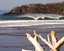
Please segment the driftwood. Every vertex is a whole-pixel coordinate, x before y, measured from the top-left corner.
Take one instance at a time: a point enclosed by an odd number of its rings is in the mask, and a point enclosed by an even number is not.
[[[55,31],[51,31],[51,36],[52,40],[52,44],[54,47],[57,42],[56,33]]]
[[[26,33],[28,39],[34,46],[36,51],[44,51],[44,50],[40,45],[37,39],[37,36],[35,35],[34,39],[30,34]],[[34,30],[34,34],[37,34],[35,32]]]
[[[45,39],[39,34],[40,35],[36,34],[36,31],[34,31],[34,33],[35,37],[33,38],[30,34],[26,33],[28,40],[34,45],[35,49],[35,51],[44,51],[44,48],[42,48],[38,41],[38,37],[46,44],[52,49],[49,51],[58,51],[64,43],[64,37],[62,37],[57,43],[57,39],[55,31],[51,31],[51,34],[52,42],[51,44],[49,36],[50,34],[47,35],[48,41]],[[24,51],[23,49],[22,51]],[[26,51],[26,50],[25,49],[25,51]]]

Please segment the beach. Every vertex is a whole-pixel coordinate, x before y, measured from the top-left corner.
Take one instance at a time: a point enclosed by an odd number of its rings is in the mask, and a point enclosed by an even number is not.
[[[0,51],[22,51],[22,49],[24,49],[28,51],[28,50],[31,51],[29,50],[36,51],[42,51],[42,48],[44,48],[44,51],[49,51],[53,50],[51,51],[56,51],[60,48],[60,50],[58,51],[64,51],[64,46],[63,42],[64,43],[63,39],[64,41],[63,37],[64,39],[64,1],[62,1],[62,2],[58,0],[57,1],[55,0],[56,1],[52,0],[54,1],[50,0],[52,1],[47,0],[49,1],[45,0],[47,1],[43,0],[45,1],[41,0],[42,1],[38,0],[40,1],[34,0],[27,0],[29,1],[25,0],[26,1],[22,0],[14,0],[16,1],[10,0],[11,1],[7,0],[1,0],[0,7]],[[30,41],[31,40],[36,46],[34,47],[33,45]],[[38,41],[42,47],[41,49],[39,45],[39,43],[38,45]],[[39,35],[42,35],[40,36],[39,37],[38,39],[37,36]],[[34,39],[31,39],[31,36],[33,37],[34,37]],[[63,44],[63,46],[61,48],[58,46],[61,46]],[[44,37],[40,39],[41,36]],[[32,35],[30,36],[29,35],[29,34]],[[62,39],[61,40],[61,41],[58,40]],[[37,33],[38,35],[36,35]],[[35,35],[35,37],[33,36]],[[37,39],[39,40],[36,40]],[[36,47],[38,48],[35,48]]]
[[[42,51],[42,48],[44,48],[44,51],[49,51],[53,50],[51,51],[56,51],[60,48],[60,50],[58,51],[64,51],[64,45],[63,43],[64,43],[63,39],[64,41],[63,37],[64,39],[64,1],[60,0],[61,1],[57,0],[52,0],[54,1],[50,0],[51,1],[47,0],[14,0],[16,1],[12,0],[8,1],[10,0],[1,0],[0,7],[0,51],[22,51],[22,49],[28,50],[31,51],[29,50],[36,51]],[[42,39],[38,38],[38,40],[36,40],[37,38],[36,39],[37,35],[36,34],[40,35],[38,34],[42,35],[40,36],[39,37],[43,36],[41,37],[43,37]],[[33,45],[30,41],[31,40],[36,45],[35,47]],[[41,49],[38,43],[39,42],[42,47]],[[34,37],[34,39],[31,39],[31,36],[33,37]],[[58,46],[61,46],[63,44],[63,46],[61,48]],[[32,35],[30,36],[29,35],[29,34]],[[35,48],[37,46],[39,47]],[[35,38],[34,35],[35,33]],[[61,41],[59,41],[60,40],[61,38]],[[35,42],[38,41],[37,43]],[[58,39],[58,42],[57,41]]]
[[[44,24],[43,23],[42,24],[40,22],[42,22],[42,21],[39,22],[36,21],[36,24],[30,26],[8,26],[8,27],[0,27],[0,51],[21,51],[21,49],[32,50],[35,51],[35,49],[34,47],[27,38],[27,36],[25,35],[25,33],[28,33],[31,34],[34,37],[34,32],[33,31],[36,30],[37,34],[41,34],[43,38],[45,38],[47,40],[47,35],[50,34],[51,31],[53,30],[56,31],[57,39],[60,40],[64,36],[64,25],[63,22],[60,20],[62,22],[61,24],[59,22],[57,22],[58,24]],[[50,51],[50,48],[43,42],[40,39],[38,39],[39,43],[41,44],[41,46],[45,48],[45,51]],[[63,51],[64,50],[64,45],[61,47],[60,51]],[[6,22],[2,23],[3,21],[1,21],[1,26],[2,24],[6,25],[6,24],[4,24]],[[8,21],[7,25],[11,23],[12,24],[11,22],[9,23],[9,21]],[[27,22],[25,22],[25,25],[27,24],[28,25]],[[32,22],[31,23],[29,23],[29,25],[32,24]],[[36,25],[36,24],[40,24],[40,25]],[[34,20],[33,23],[35,23]],[[15,22],[13,21],[13,23]],[[52,23],[53,21],[51,22]],[[50,38],[52,38],[50,37]],[[18,21],[17,21],[18,22]],[[14,25],[14,24],[13,24]],[[18,24],[17,24],[18,25]]]

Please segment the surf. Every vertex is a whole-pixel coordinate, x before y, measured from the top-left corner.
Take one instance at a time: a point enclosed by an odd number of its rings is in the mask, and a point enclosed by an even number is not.
[[[0,20],[63,20],[64,19],[64,15],[52,14],[48,14],[36,13],[26,13],[28,14],[16,15],[0,15]]]
[[[0,23],[0,27],[20,27],[27,26],[31,26],[44,25],[56,25],[60,26],[63,25],[64,27],[64,20],[45,20],[47,21],[43,20],[7,20],[9,21],[5,20],[1,20]]]

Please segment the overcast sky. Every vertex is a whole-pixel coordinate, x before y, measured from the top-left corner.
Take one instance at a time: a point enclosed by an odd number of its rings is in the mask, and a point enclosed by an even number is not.
[[[15,7],[18,6],[29,4],[36,3],[40,3],[44,4],[49,3],[60,2],[64,1],[64,0],[0,0],[0,10],[10,10]]]

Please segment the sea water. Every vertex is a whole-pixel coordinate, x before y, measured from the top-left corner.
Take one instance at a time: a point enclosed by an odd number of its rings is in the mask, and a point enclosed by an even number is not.
[[[42,14],[38,13],[27,13],[29,14],[16,15],[0,15],[0,27],[16,27],[29,26],[42,25],[44,26],[45,24],[47,28],[49,27],[50,29],[51,25],[53,27],[64,27],[64,15],[50,14],[44,14],[40,13]]]
[[[64,15],[52,14],[48,14],[36,13],[28,13],[28,14],[16,15],[0,15],[0,19],[3,20],[63,20],[64,19]]]
[[[34,46],[30,43],[25,34],[26,33],[28,33],[31,34],[34,38],[33,31],[36,30],[37,34],[41,34],[43,38],[45,38],[47,41],[47,34],[51,34],[49,33],[53,30],[56,31],[57,39],[60,40],[64,35],[64,15],[50,14],[45,14],[33,13],[29,13],[29,14],[15,15],[0,15],[0,51],[21,51],[21,49],[32,50],[34,51],[35,50]],[[43,42],[39,39],[38,40],[41,45],[41,46],[45,48],[45,51],[50,51],[50,48]],[[60,50],[60,51],[64,51],[64,45],[63,45]]]

